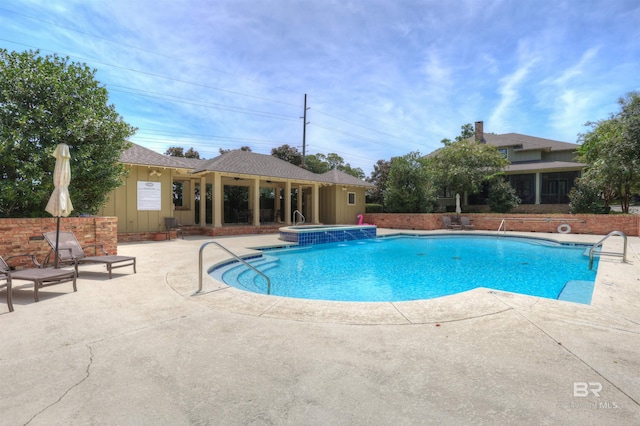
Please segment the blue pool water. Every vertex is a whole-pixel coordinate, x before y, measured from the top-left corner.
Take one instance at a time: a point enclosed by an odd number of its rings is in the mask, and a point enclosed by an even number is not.
[[[567,294],[562,299],[589,304],[597,267],[590,271],[584,245],[564,245],[544,240],[500,237],[458,236],[420,237],[404,236],[338,243],[321,244],[300,248],[265,251],[265,255],[251,261],[271,279],[271,295],[311,299],[342,301],[402,301],[433,298],[462,292],[479,287],[556,299],[562,294]],[[241,264],[217,271],[211,274],[236,288],[266,294],[266,280]]]

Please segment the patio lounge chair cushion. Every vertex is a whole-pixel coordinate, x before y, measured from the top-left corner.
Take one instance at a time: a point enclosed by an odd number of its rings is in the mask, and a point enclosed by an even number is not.
[[[2,277],[6,282],[5,284],[0,284],[0,287],[7,286],[7,303],[10,311],[13,311],[12,296],[12,284],[13,280],[21,280],[34,282],[34,298],[35,302],[39,302],[39,297],[38,292],[40,288],[45,286],[69,282],[73,283],[74,292],[77,291],[76,280],[76,270],[42,268],[35,258],[35,255],[20,255],[31,257],[34,264],[35,268],[12,271],[4,259],[0,256],[0,273]]]
[[[460,219],[462,229],[468,230],[472,230],[476,227],[473,225],[472,225],[469,217],[462,216]]]
[[[112,269],[129,266],[133,266],[134,273],[136,273],[136,258],[131,256],[127,256],[109,255],[100,244],[81,247],[73,232],[63,231],[59,231],[58,258],[60,262],[74,265],[77,274],[78,270],[78,265],[84,263],[98,263],[105,264],[109,273],[109,279],[112,279]],[[54,253],[56,245],[56,230],[42,234],[52,248],[50,255],[56,256]],[[99,250],[105,255],[87,256],[83,249],[88,247],[94,247]]]

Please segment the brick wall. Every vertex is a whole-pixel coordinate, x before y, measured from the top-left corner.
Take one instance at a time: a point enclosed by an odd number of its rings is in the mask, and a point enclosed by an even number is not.
[[[262,225],[258,227],[250,225],[230,225],[218,228],[208,227],[204,228],[199,226],[184,226],[182,227],[186,235],[201,235],[213,237],[221,236],[244,235],[259,234],[278,233],[280,227],[284,227],[283,223],[278,225]],[[159,232],[142,232],[122,233],[118,234],[118,242],[124,242],[147,241],[152,240],[161,241],[166,240],[166,232],[161,231]],[[175,230],[171,234],[171,239],[178,238]]]
[[[512,213],[517,214],[521,213],[524,214],[546,214],[544,215],[553,214],[570,214],[570,208],[569,204],[521,204],[512,211]],[[465,207],[464,205],[465,211],[476,213],[491,213],[491,208],[487,205],[470,205]],[[454,208],[453,204],[450,208]]]
[[[630,236],[640,236],[640,215],[624,214],[599,215],[537,214],[500,214],[477,213],[473,214],[462,214],[470,218],[476,230],[482,230],[497,231],[504,218],[508,231],[538,232],[547,233],[557,233],[558,225],[567,224],[571,226],[571,233],[605,235],[614,230],[622,231]],[[441,218],[445,214],[401,214],[379,213],[366,213],[364,217],[364,222],[374,224],[382,228],[421,230],[432,230],[444,228]]]
[[[43,237],[43,233],[56,230],[57,218],[0,218],[0,254],[5,260],[9,257],[21,254],[34,254],[39,262],[43,262],[45,258],[50,251],[50,247]],[[71,217],[60,219],[60,231],[72,231],[82,246],[97,244],[102,244],[109,254],[117,254],[117,245],[118,241],[117,230],[117,217]],[[89,248],[85,251],[88,256],[93,254],[93,250]],[[15,259],[19,263],[24,263],[24,259]],[[10,266],[16,266],[15,262],[10,262]]]

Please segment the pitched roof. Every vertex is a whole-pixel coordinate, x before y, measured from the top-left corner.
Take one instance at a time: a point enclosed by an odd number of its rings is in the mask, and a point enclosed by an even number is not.
[[[317,174],[271,155],[259,154],[248,151],[232,150],[212,159],[205,160],[181,157],[174,157],[161,154],[131,142],[131,147],[124,151],[120,158],[121,162],[126,164],[185,169],[190,170],[194,173],[211,171],[242,174],[269,177],[356,186],[374,186],[369,183],[338,170],[332,170],[323,174]]]
[[[506,172],[540,171],[548,172],[556,170],[568,170],[566,169],[580,170],[587,166],[586,164],[577,162],[555,161],[535,161],[531,162],[512,164],[508,165],[505,169]]]
[[[358,178],[336,169],[331,170],[319,176],[325,179],[326,182],[339,185],[361,186],[370,187],[375,187],[372,183],[364,181]]]
[[[268,177],[324,182],[319,175],[280,159],[271,155],[253,153],[253,152],[238,150],[232,150],[210,160],[205,161],[195,168],[194,173],[201,172],[212,171],[253,175]]]
[[[518,150],[532,150],[555,151],[573,151],[577,150],[579,146],[576,144],[541,138],[515,133],[508,133],[499,135],[495,134],[485,133],[484,138],[487,144],[498,147],[517,147]]]
[[[198,162],[202,162],[203,160],[192,159],[180,157],[174,157],[161,154],[136,144],[132,143],[130,148],[124,151],[120,158],[120,162],[127,164],[152,166],[172,168],[191,169],[197,167]]]

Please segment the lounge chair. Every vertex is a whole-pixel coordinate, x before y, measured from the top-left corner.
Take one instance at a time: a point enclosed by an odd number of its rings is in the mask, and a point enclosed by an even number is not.
[[[5,272],[4,267],[6,264],[3,259],[1,264],[2,270],[0,273],[0,289],[5,288],[7,293],[6,296],[6,302],[8,306],[9,312],[13,312],[12,297],[12,283],[8,273]],[[7,268],[8,271],[8,265]]]
[[[7,304],[10,312],[13,311],[12,294],[12,281],[17,280],[31,281],[34,285],[34,298],[35,302],[39,302],[39,288],[46,286],[69,282],[73,282],[73,286],[74,292],[77,291],[76,280],[77,275],[75,270],[71,269],[54,269],[42,268],[42,265],[36,260],[35,255],[21,255],[8,258],[9,259],[17,257],[26,256],[30,256],[35,268],[12,271],[4,259],[0,256],[0,279],[6,280],[4,284],[0,284],[0,287],[7,287]]]
[[[112,269],[129,266],[133,266],[134,273],[136,273],[136,258],[131,256],[108,255],[103,246],[99,244],[81,247],[73,232],[61,231],[59,233],[58,258],[59,262],[67,264],[73,264],[77,274],[78,272],[78,264],[97,263],[105,264],[109,274],[109,279],[112,279]],[[42,234],[52,248],[47,258],[48,260],[51,256],[55,256],[56,238],[56,230]],[[105,255],[87,256],[83,249],[88,247],[94,247],[99,250]]]
[[[464,217],[463,215],[460,219],[461,225],[463,230],[473,230],[476,228],[475,227],[471,222],[469,217]]]
[[[458,224],[453,224],[451,218],[448,216],[443,216],[442,219],[444,225],[446,229],[457,230],[463,229],[462,228],[462,226]]]

